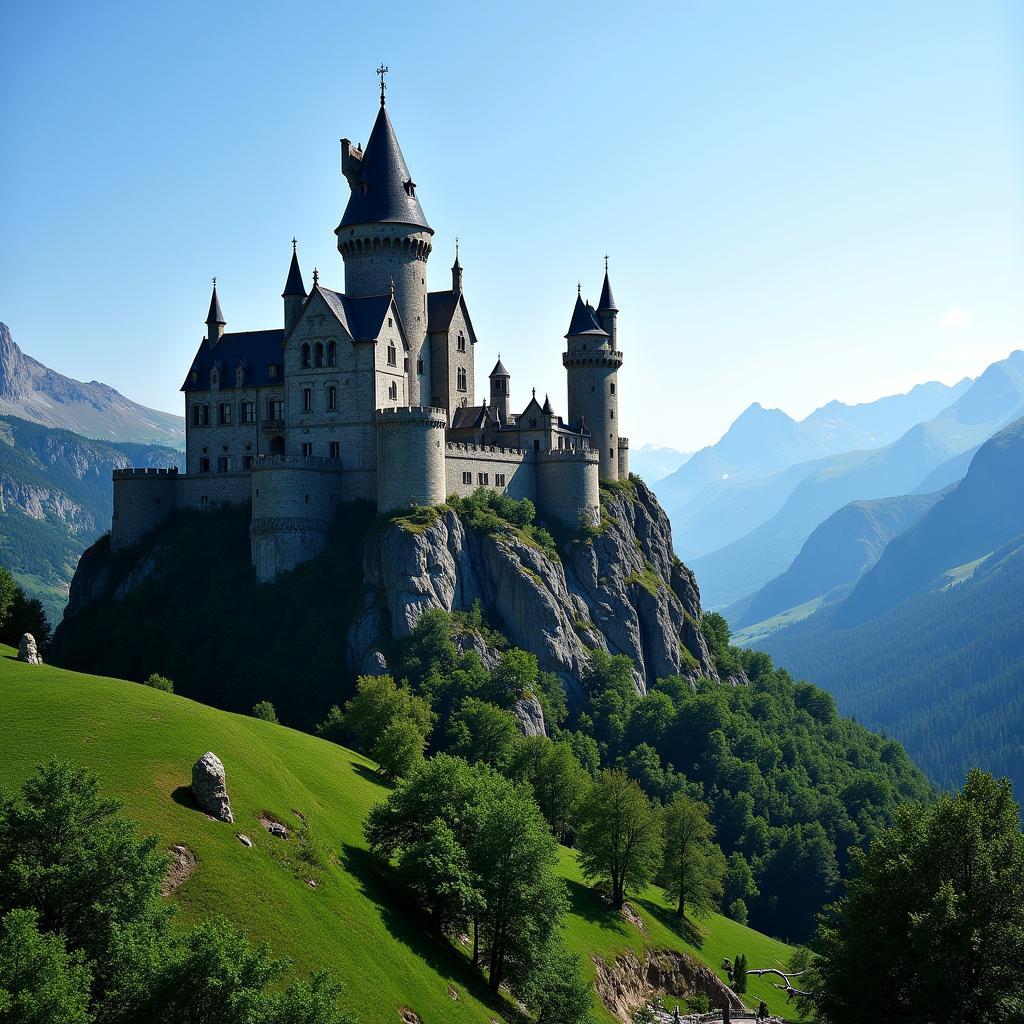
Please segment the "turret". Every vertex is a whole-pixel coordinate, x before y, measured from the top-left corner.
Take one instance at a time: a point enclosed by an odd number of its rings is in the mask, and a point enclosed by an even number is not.
[[[286,330],[290,327],[301,309],[306,297],[306,292],[297,258],[297,240],[292,238],[293,251],[287,278],[282,296],[284,303],[284,326]]]
[[[507,425],[509,416],[510,390],[510,375],[499,358],[489,376],[490,384],[490,404],[495,415],[500,417],[502,423]]]
[[[350,188],[350,196],[336,234],[345,269],[345,294],[354,297],[387,295],[390,281],[394,281],[396,300],[409,345],[408,393],[411,406],[429,402],[431,388],[429,352],[423,351],[427,333],[427,263],[433,234],[420,205],[414,182],[399,145],[385,105],[382,76],[381,104],[365,150],[342,139],[342,169]]]
[[[459,261],[458,248],[458,242],[456,242],[456,253],[455,260],[451,268],[452,274],[452,292],[457,295],[461,293],[463,289],[463,271]]]
[[[612,292],[608,271],[608,257],[605,256],[605,274],[600,298],[597,309],[598,317],[602,327],[608,334],[611,340],[611,349],[617,349],[617,316],[619,311]]]
[[[213,278],[213,288],[208,315],[206,320],[207,330],[207,337],[211,345],[215,345],[223,335],[226,324],[218,298],[216,286],[216,278]]]

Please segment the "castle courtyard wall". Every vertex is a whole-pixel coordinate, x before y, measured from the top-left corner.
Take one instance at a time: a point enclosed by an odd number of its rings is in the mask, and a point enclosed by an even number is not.
[[[516,499],[527,498],[537,503],[536,480],[533,462],[523,450],[481,445],[447,442],[445,446],[445,467],[446,495],[467,496],[481,486],[501,491]],[[504,476],[504,485],[497,482],[500,476]]]

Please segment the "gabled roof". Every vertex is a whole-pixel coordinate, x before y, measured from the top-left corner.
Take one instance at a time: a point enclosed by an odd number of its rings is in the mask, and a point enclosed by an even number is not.
[[[428,292],[427,301],[428,323],[427,327],[428,333],[441,332],[447,332],[450,328],[456,309],[460,308],[468,328],[471,343],[476,345],[477,339],[468,308],[464,292],[450,291]]]
[[[538,415],[543,415],[543,411],[534,394],[530,401],[521,414],[516,418],[520,429],[529,429],[523,426],[523,421],[533,410]]]
[[[358,181],[351,183],[351,194],[338,229],[359,224],[382,223],[397,223],[413,225],[431,231],[415,193],[415,186],[401,150],[385,106],[381,105],[368,142],[362,155]]]
[[[283,384],[283,367],[281,347],[285,331],[281,328],[269,330],[225,333],[213,347],[205,340],[201,343],[181,391],[206,390],[210,389],[210,370],[219,365],[221,372],[220,389],[235,388],[235,369],[240,365],[244,365],[246,370],[244,387]],[[269,368],[271,364],[278,366],[278,376],[274,378],[269,377]],[[198,379],[193,383],[191,378],[193,369],[198,372]]]
[[[288,275],[282,297],[300,296],[305,297],[307,293],[305,289],[304,284],[298,262],[296,253],[293,249]]]
[[[378,296],[350,297],[316,283],[307,298],[302,310],[296,317],[292,325],[283,337],[283,342],[302,320],[305,310],[316,295],[320,296],[354,342],[374,341],[379,335],[390,310],[399,329],[404,348],[408,350],[408,342],[397,306],[390,293]]]
[[[607,270],[606,269],[601,293],[597,308],[601,312],[619,312],[613,295]]]
[[[452,420],[452,429],[461,429],[480,428],[486,426],[491,420],[491,415],[486,404],[477,406],[456,407]]]
[[[510,377],[510,375],[499,357],[499,358],[494,368],[489,375],[489,378],[500,377]]]
[[[607,332],[601,327],[591,306],[583,301],[581,295],[578,294],[569,328],[565,336],[566,338],[584,335],[598,335],[608,337]]]

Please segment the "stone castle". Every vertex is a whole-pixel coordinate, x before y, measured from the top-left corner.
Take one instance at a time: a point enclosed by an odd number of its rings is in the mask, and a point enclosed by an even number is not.
[[[600,479],[624,479],[628,474],[628,440],[618,435],[618,312],[606,271],[596,310],[577,293],[562,358],[567,377],[568,419],[533,395],[522,412],[513,412],[510,374],[499,358],[489,376],[489,397],[476,404],[475,350],[478,343],[463,287],[463,272],[456,252],[449,289],[428,291],[427,270],[432,234],[386,108],[382,78],[380,108],[365,149],[342,139],[340,161],[351,192],[335,236],[344,266],[345,291],[326,288],[315,271],[307,294],[294,244],[283,297],[283,327],[229,334],[214,283],[204,336],[183,385],[186,405],[186,470],[115,470],[111,549],[130,547],[178,508],[205,508],[219,503],[251,504],[251,552],[258,579],[266,581],[319,553],[338,503],[371,499],[382,513],[412,505],[431,506],[482,487],[533,500],[542,519],[572,527],[598,520]]]

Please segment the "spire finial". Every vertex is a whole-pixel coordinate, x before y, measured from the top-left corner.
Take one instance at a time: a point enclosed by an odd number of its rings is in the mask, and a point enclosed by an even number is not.
[[[579,280],[577,284],[577,288],[578,296],[582,295],[581,294],[581,283]]]
[[[295,254],[297,250],[297,240],[294,236],[291,242],[293,246],[293,254]]]
[[[216,287],[216,277],[215,275],[212,279],[212,283],[214,290]]]
[[[608,268],[609,258],[608,254],[605,254],[604,258],[605,266],[605,272],[607,275],[608,271]]]
[[[455,238],[455,260],[457,264],[459,261],[459,238],[457,235]]]
[[[377,69],[377,73],[380,78],[380,103],[382,107],[385,105],[385,92],[386,86],[384,76],[389,72],[389,68],[382,63]]]
[[[532,389],[532,396],[535,400],[536,394],[536,389],[534,386]]]
[[[392,275],[389,280],[389,291],[390,297],[394,298],[395,292],[395,283],[394,278]]]
[[[314,286],[318,285],[319,274],[318,273],[318,268],[314,266],[313,275],[313,282]]]

